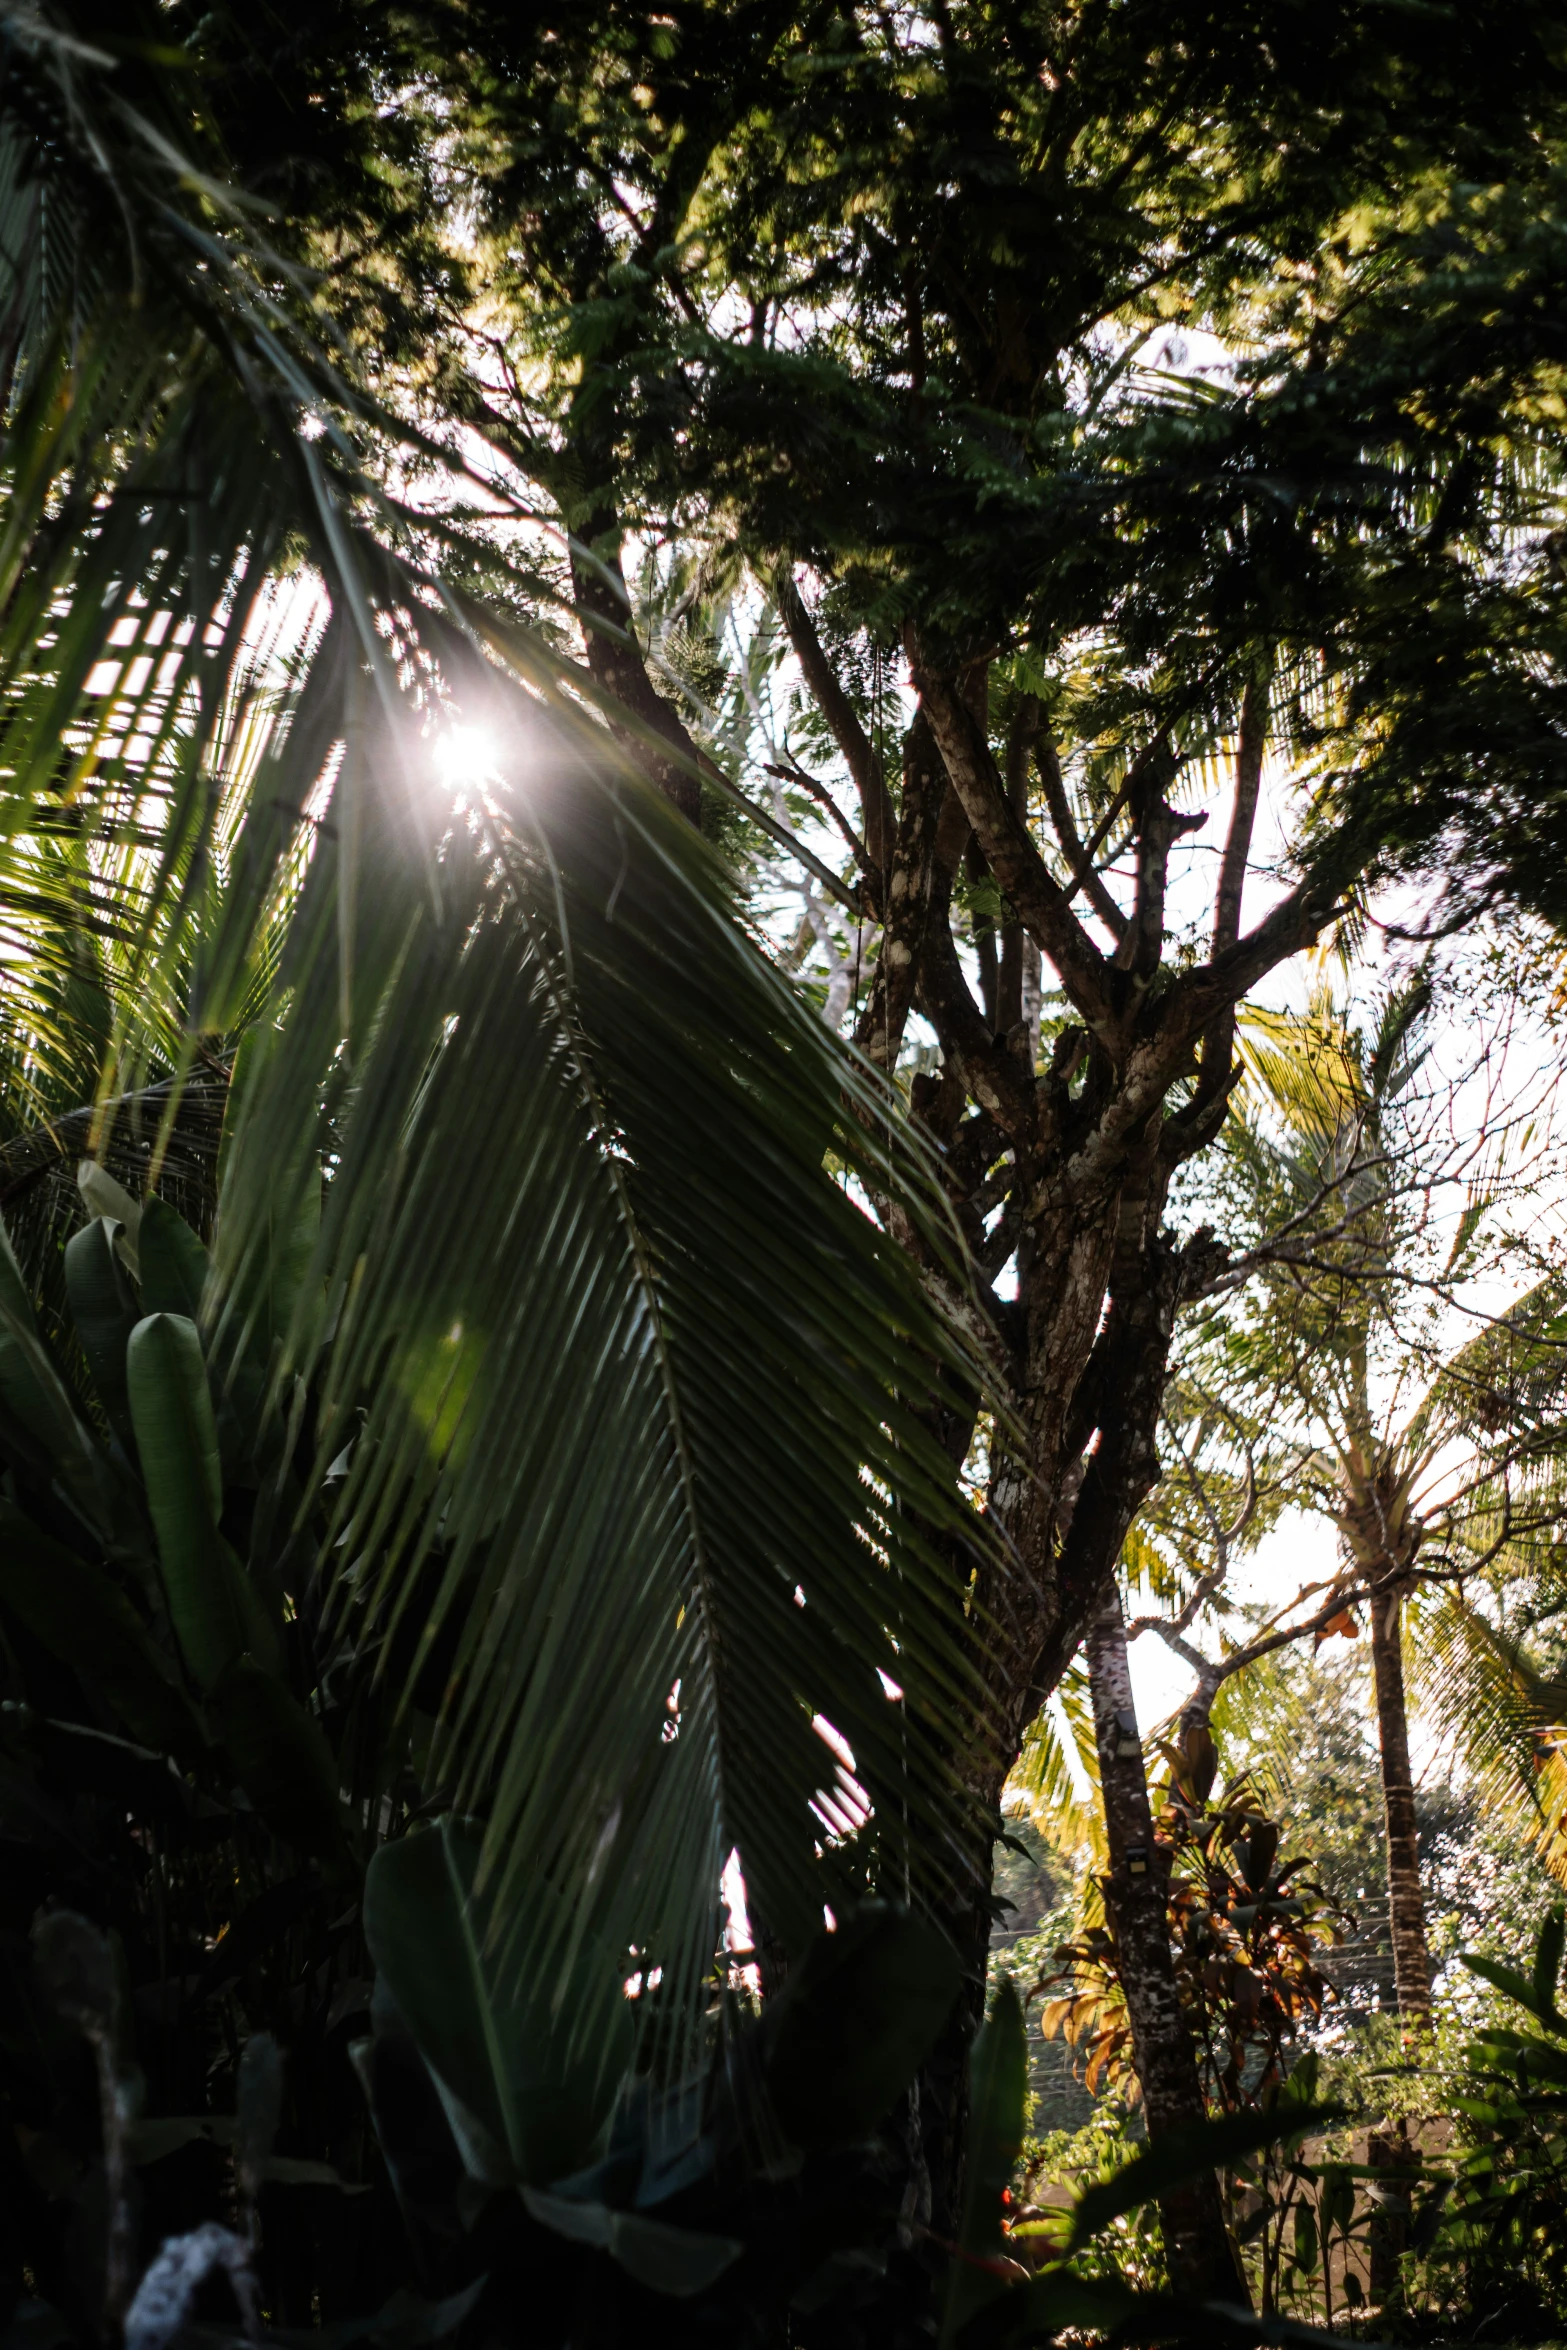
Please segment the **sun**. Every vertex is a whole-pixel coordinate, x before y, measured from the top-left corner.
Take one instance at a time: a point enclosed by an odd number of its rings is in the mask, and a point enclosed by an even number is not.
[[[444,786],[450,789],[457,789],[493,776],[499,760],[499,743],[492,729],[481,725],[457,724],[444,729],[433,738],[431,748],[433,762]]]

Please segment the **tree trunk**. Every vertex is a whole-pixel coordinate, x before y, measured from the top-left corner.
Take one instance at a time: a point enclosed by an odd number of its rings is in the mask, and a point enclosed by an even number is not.
[[[1111,1578],[1094,1610],[1086,1641],[1110,1864],[1106,1890],[1151,2145],[1172,2130],[1200,2125],[1207,2116],[1192,2036],[1180,2003],[1168,1928],[1168,1854],[1156,1850],[1153,1820],[1131,1685],[1119,1585]],[[1189,2182],[1160,2198],[1161,2219],[1172,2285],[1182,2291],[1249,2305],[1249,2296],[1224,2221],[1218,2180],[1212,2169],[1196,2168]]]
[[[969,1278],[947,1292],[993,1366],[1018,1442],[993,1446],[988,1509],[1006,1554],[956,1581],[985,1693],[972,1753],[956,1755],[983,1823],[995,1822],[1008,1767],[1074,1652],[1138,1508],[1160,1475],[1155,1436],[1176,1310],[1224,1254],[1206,1229],[1180,1244],[1161,1222],[1173,1173],[1218,1133],[1235,1074],[1224,1014],[1282,959],[1315,940],[1336,904],[1337,882],[1316,871],[1238,939],[1238,886],[1229,889],[1210,962],[1161,974],[1168,853],[1191,822],[1165,797],[1176,770],[1168,736],[1159,732],[1132,757],[1120,799],[1137,840],[1135,906],[1123,914],[1093,865],[1101,840],[1062,843],[1074,880],[1065,888],[1030,832],[1026,724],[1013,726],[1004,778],[988,742],[984,659],[933,668],[915,630],[907,639],[918,703],[903,746],[903,785],[880,912],[883,942],[855,1041],[881,1070],[896,1072],[910,1014],[917,1009],[939,1038],[942,1068],[913,1076],[909,1102],[939,1153],[952,1210],[974,1256]],[[972,1891],[954,1892],[950,1932],[966,1963],[968,1993],[909,2104],[908,2241],[952,2236],[962,2195],[968,2043],[982,2006],[988,1921],[989,1850],[975,1850]],[[952,884],[972,834],[1020,936],[985,1003],[975,1001],[952,922]],[[1172,2267],[1182,2281],[1234,2298],[1242,2287],[1224,2236],[1204,2233],[1202,2213],[1219,2214],[1212,2179],[1191,2188],[1191,2220],[1172,2217]],[[1182,2025],[1172,2055],[1155,2018],[1145,2020],[1140,2058],[1152,2128],[1167,2130],[1203,2109],[1166,2102],[1166,2062],[1195,2062]],[[1048,961],[1072,1012],[1037,1070],[1035,970]],[[628,639],[602,627],[588,655],[624,695]],[[1254,795],[1239,789],[1225,858],[1232,880],[1244,869]],[[888,1226],[939,1286],[949,1279],[921,1232],[895,1211]],[[619,582],[578,570],[584,612],[623,613]],[[1119,943],[1107,954],[1071,906],[1081,886]],[[960,1461],[969,1431],[960,1412],[938,1433]],[[1015,1294],[1005,1298],[991,1283],[1015,1254]],[[1253,707],[1245,756],[1262,755],[1258,707]],[[843,723],[851,772],[865,749]],[[1136,1940],[1139,1912],[1128,1888],[1122,1900]],[[638,752],[667,791],[657,751]]]
[[[591,517],[582,536],[598,543],[596,555],[585,545],[572,551],[572,575],[589,671],[630,723],[619,723],[611,712],[611,732],[639,763],[664,796],[700,831],[702,813],[699,753],[674,704],[656,689],[636,640],[629,597],[622,568],[619,527],[612,514],[602,512]]]
[[[1410,1763],[1402,1649],[1402,1589],[1394,1582],[1377,1591],[1370,1604],[1371,1641],[1385,1819],[1390,1928],[1398,2005],[1400,2013],[1428,2025],[1431,2012],[1430,1968],[1419,1861],[1413,1780]]]

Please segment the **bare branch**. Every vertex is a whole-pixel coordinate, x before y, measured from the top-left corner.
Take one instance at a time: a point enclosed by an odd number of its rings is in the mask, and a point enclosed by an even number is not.
[[[826,654],[812,618],[790,570],[781,567],[773,583],[774,597],[806,684],[827,723],[860,796],[866,855],[878,875],[886,875],[897,824],[878,756]]]
[[[1266,746],[1271,671],[1254,670],[1248,678],[1242,702],[1236,756],[1234,798],[1216,892],[1212,952],[1215,959],[1230,951],[1239,941],[1241,903],[1250,854]],[[1234,999],[1219,1012],[1203,1038],[1199,1094],[1212,1095],[1229,1074],[1235,1031]]]
[[[1161,737],[1136,763],[1137,781],[1134,789],[1129,776],[1127,797],[1136,825],[1137,875],[1133,914],[1117,944],[1115,964],[1146,986],[1158,970],[1163,951],[1168,863],[1174,840],[1206,823],[1206,814],[1181,815],[1168,804],[1165,794],[1176,773],[1176,763],[1166,737]]]
[[[1179,976],[1160,1001],[1158,1015],[1160,1041],[1174,1053],[1190,1048],[1221,1012],[1239,1002],[1275,965],[1312,945],[1339,910],[1339,891],[1318,871],[1298,883],[1254,929],[1199,969]]]
[[[1124,787],[1101,822],[1093,848],[1086,847],[1078,832],[1067,797],[1057,749],[1047,733],[1042,733],[1035,747],[1035,759],[1045,794],[1046,804],[1060,847],[1077,885],[1081,888],[1119,946],[1128,928],[1128,920],[1093,865],[1093,855],[1124,799]]]
[[[1042,708],[1036,696],[1025,694],[1017,697],[1007,742],[1005,781],[1009,805],[1019,822],[1027,828],[1029,804],[1029,770],[1042,725]],[[997,1029],[1005,1035],[1024,1019],[1026,949],[1033,945],[1014,910],[1001,932],[998,987]],[[1033,962],[1037,973],[1037,949],[1033,950]]]
[[[1129,1639],[1152,1630],[1195,1671],[1198,1683],[1177,1716],[1182,1731],[1206,1725],[1220,1687],[1238,1672],[1302,1638],[1325,1630],[1337,1617],[1371,1596],[1365,1585],[1336,1578],[1328,1586],[1320,1581],[1304,1586],[1286,1608],[1277,1612],[1270,1629],[1222,1658],[1210,1659],[1186,1640],[1169,1619],[1145,1616],[1127,1627]],[[1326,1588],[1331,1596],[1310,1616],[1296,1624],[1281,1624],[1278,1619]]]
[[[1071,1002],[1095,1033],[1108,1038],[1119,1033],[1118,1009],[1108,963],[1077,919],[1023,823],[1014,814],[983,732],[950,678],[922,668],[915,653],[915,675],[923,710],[955,791],[1003,890],[1057,971]]]
[[[1234,946],[1239,938],[1242,895],[1248,866],[1266,748],[1270,674],[1254,670],[1246,685],[1240,717],[1236,759],[1235,796],[1222,859],[1216,897],[1212,950],[1216,958]]]
[[[788,765],[765,763],[764,771],[772,777],[796,784],[816,800],[827,812],[834,822],[859,865],[864,866],[869,862],[865,845],[854,832],[827,788],[805,771],[789,754],[785,753]]]

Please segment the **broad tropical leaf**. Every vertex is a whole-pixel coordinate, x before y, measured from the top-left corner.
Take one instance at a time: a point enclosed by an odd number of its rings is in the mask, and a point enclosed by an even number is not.
[[[828,1154],[867,1185],[898,1184],[937,1249],[943,1235],[885,1105],[734,924],[723,874],[661,800],[520,707],[510,784],[478,785],[456,828],[435,799],[408,821],[394,735],[360,780],[380,796],[365,833],[347,1034],[336,933],[336,849],[318,853],[282,967],[280,1034],[240,1108],[227,1159],[217,1257],[220,1359],[242,1354],[274,1229],[312,1199],[322,1148],[334,1153],[312,1273],[299,1285],[285,1364],[327,1367],[317,1466],[347,1455],[333,1572],[342,1602],[393,1628],[409,1608],[422,1616],[414,1673],[445,1643],[441,1746],[460,1800],[489,1806],[488,1868],[552,1871],[663,1963],[705,1963],[723,1855],[737,1845],[762,1915],[790,1940],[814,1925],[846,1839],[910,1867],[902,1807],[952,1815],[935,1748],[964,1735],[961,1580],[935,1538],[958,1528],[945,1464],[914,1409],[956,1362],[912,1275],[828,1170]]]
[[[478,607],[427,572],[366,452],[415,440],[367,397],[303,274],[223,183],[220,152],[189,150],[176,82],[143,71],[134,43],[100,52],[48,15],[12,11],[19,94],[0,95],[0,212],[48,220],[84,265],[57,285],[9,248],[21,341],[4,450],[6,631],[0,634],[0,897],[29,888],[44,960],[98,938],[110,998],[99,1084],[140,1082],[160,1166],[198,1050],[223,1074],[239,1037],[255,1040],[230,1109],[213,1280],[154,1208],[137,1237],[157,1305],[131,1342],[129,1406],[186,1661],[211,1693],[271,1641],[194,1470],[252,1444],[261,1515],[296,1512],[335,1470],[335,1536],[319,1563],[342,1621],[380,1643],[418,1627],[398,1694],[432,1716],[432,1769],[489,1821],[483,1869],[503,1894],[546,1872],[568,1903],[687,1983],[712,1961],[720,1868],[734,1846],[768,1929],[801,1940],[843,1878],[929,1898],[960,1843],[948,1754],[986,1734],[961,1614],[969,1530],[923,1415],[945,1379],[978,1376],[852,1193],[895,1193],[930,1259],[954,1258],[933,1185],[897,1116],[753,948],[718,863],[625,768],[540,635]],[[440,790],[428,740],[455,710],[495,732],[501,773]],[[43,887],[33,844],[65,807],[84,853]],[[65,126],[54,147],[27,143],[27,109],[47,106]],[[208,1413],[190,1320],[200,1310],[217,1387]],[[323,1401],[309,1426],[288,1417],[299,1373]]]

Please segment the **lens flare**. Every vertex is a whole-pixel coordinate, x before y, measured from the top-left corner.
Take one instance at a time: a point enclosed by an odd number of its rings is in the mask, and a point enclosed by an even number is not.
[[[499,747],[494,732],[483,726],[457,724],[447,728],[434,737],[431,746],[433,762],[443,785],[454,791],[493,777],[498,763]]]

